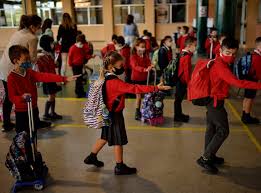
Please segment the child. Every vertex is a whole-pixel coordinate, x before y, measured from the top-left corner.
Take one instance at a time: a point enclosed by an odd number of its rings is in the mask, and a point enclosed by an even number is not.
[[[188,37],[185,42],[185,48],[182,50],[181,55],[179,61],[178,76],[179,78],[177,83],[176,84],[176,89],[174,107],[174,121],[179,122],[188,122],[189,120],[189,115],[187,115],[183,114],[182,109],[182,102],[187,92],[187,87],[191,77],[192,68],[191,59],[196,49],[197,39],[193,37]]]
[[[228,97],[229,93],[229,86],[231,85],[242,88],[257,89],[261,89],[261,83],[259,83],[243,80],[238,80],[232,73],[230,69],[229,65],[234,63],[235,57],[238,47],[238,41],[232,38],[227,38],[222,41],[220,56],[217,57],[211,66],[209,71],[211,89],[210,93],[211,101],[207,106],[207,127],[205,137],[205,145],[204,154],[197,161],[198,164],[209,172],[213,174],[219,173],[216,165],[220,165],[224,164],[224,158],[217,157],[216,154],[219,149],[222,145],[229,134],[229,126],[227,114],[226,110],[224,106],[224,100]]]
[[[56,67],[53,56],[53,48],[54,46],[53,42],[54,42],[53,38],[48,35],[43,35],[40,40],[40,45],[42,49],[42,52],[38,58],[36,64],[37,65],[40,72],[56,74]],[[45,112],[43,116],[44,120],[51,120],[62,119],[62,116],[55,113],[55,101],[56,93],[61,90],[61,86],[58,86],[56,82],[51,82],[47,83],[43,83],[43,93],[48,96],[48,100],[46,101],[45,108]],[[51,109],[51,113],[49,113],[50,107]]]
[[[18,45],[10,46],[9,52],[9,56],[11,61],[14,65],[14,70],[9,74],[8,79],[8,92],[10,100],[15,104],[16,124],[16,132],[27,131],[28,133],[29,126],[27,105],[25,99],[30,96],[32,98],[32,102],[34,122],[35,128],[38,129],[40,122],[39,115],[39,111],[37,105],[37,93],[36,82],[66,82],[74,80],[79,76],[74,76],[68,78],[53,74],[45,73],[40,73],[26,67],[31,65],[29,53],[28,49],[22,46]]]
[[[169,63],[172,59],[172,46],[173,42],[171,36],[165,36],[161,41],[160,50],[159,48],[158,57],[158,64],[160,68],[160,75],[158,76],[161,76],[164,70],[168,65]]]
[[[250,70],[248,75],[247,80],[258,82],[256,81],[261,80],[261,37],[258,37],[255,41],[256,46],[255,49],[251,54],[252,57]],[[241,119],[246,124],[259,124],[260,122],[258,118],[253,117],[250,115],[255,97],[256,97],[256,90],[249,89],[245,89],[245,94],[243,102],[243,111]]]
[[[206,39],[205,44],[205,48],[207,52],[208,58],[212,59],[215,58],[215,49],[219,43],[218,40],[217,33],[217,29],[215,28],[211,28],[209,37]],[[212,53],[211,51],[212,49]]]
[[[146,53],[146,41],[140,38],[135,42],[135,45],[133,49],[133,54],[130,59],[130,63],[132,70],[131,79],[133,84],[146,85],[147,77],[148,73],[153,67],[150,60],[148,55]],[[136,94],[136,105],[135,120],[140,120],[141,118],[140,105],[141,107],[141,94]]]
[[[109,43],[105,46],[107,47],[104,47],[101,51],[102,58],[105,58],[106,54],[110,52],[111,51],[116,51],[116,50],[115,46],[117,42],[117,35],[113,34],[112,37],[112,42]]]
[[[216,46],[214,51],[215,53],[215,57],[220,56],[220,51],[222,42],[226,37],[226,35],[225,34],[221,34],[218,39],[219,40],[217,46]]]
[[[129,46],[126,43],[125,45],[125,40],[123,36],[119,36],[117,39],[116,49],[124,59],[124,63],[123,65],[125,72],[125,81],[129,83],[131,82],[131,73],[130,58],[130,54],[131,50]]]
[[[87,62],[92,56],[88,54],[89,52],[89,48],[85,38],[85,34],[81,34],[77,36],[76,40],[77,42],[71,47],[69,51],[68,62],[71,67],[72,67],[73,75],[83,74],[83,70],[84,66]],[[75,87],[75,93],[78,99],[86,96],[83,85],[83,80],[82,76],[76,80]]]
[[[177,44],[180,49],[180,52],[182,52],[182,51],[185,47],[185,42],[186,40],[189,36],[188,31],[189,33],[189,27],[187,26],[183,26],[180,32],[180,37],[178,39]]]
[[[105,164],[97,159],[97,155],[107,142],[109,146],[114,146],[114,151],[116,164],[114,172],[115,172],[115,175],[126,175],[135,174],[138,170],[135,168],[131,168],[124,164],[123,159],[123,146],[128,143],[124,120],[123,113],[125,97],[124,94],[129,93],[138,94],[152,92],[160,90],[166,90],[170,89],[170,87],[158,85],[159,86],[145,86],[129,84],[124,82],[117,77],[113,79],[107,79],[105,88],[106,98],[105,103],[107,107],[111,114],[111,120],[112,124],[111,127],[103,127],[102,129],[101,138],[97,140],[95,145],[93,146],[91,154],[84,160],[85,164],[94,165],[97,167],[103,167]],[[116,76],[120,75],[124,72],[123,65],[123,59],[121,55],[116,52],[110,52],[104,61],[104,65],[105,77],[112,76]],[[115,102],[118,98],[117,106],[115,106]]]
[[[180,39],[181,33],[181,28],[182,27],[178,26],[176,32],[174,32],[173,37],[174,38],[176,47],[179,48],[178,41],[179,37]]]

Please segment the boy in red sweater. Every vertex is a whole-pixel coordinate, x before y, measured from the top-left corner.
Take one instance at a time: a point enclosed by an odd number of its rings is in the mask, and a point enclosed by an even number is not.
[[[124,62],[123,65],[125,72],[125,82],[126,82],[130,83],[131,81],[131,73],[130,58],[130,54],[131,50],[129,46],[126,43],[125,45],[125,40],[123,36],[119,36],[117,39],[116,49],[120,55],[124,58]]]
[[[192,67],[191,60],[192,56],[196,49],[197,39],[193,37],[188,37],[185,42],[185,47],[181,52],[180,61],[179,59],[178,76],[179,78],[176,84],[176,89],[174,107],[174,121],[177,122],[188,122],[189,120],[189,115],[187,115],[183,114],[182,109],[182,102],[187,92],[187,86],[191,78]]]
[[[180,32],[181,36],[179,37],[177,41],[177,45],[180,49],[180,52],[182,52],[182,51],[185,47],[185,42],[186,40],[189,36],[189,27],[187,26],[183,26]]]
[[[224,100],[228,97],[229,93],[229,89],[230,85],[242,88],[257,89],[261,89],[261,83],[259,83],[243,80],[238,80],[232,73],[230,69],[229,65],[234,63],[235,59],[235,55],[237,51],[238,47],[238,41],[232,38],[225,38],[222,43],[220,56],[216,58],[214,62],[211,64],[209,73],[210,77],[210,86],[211,84],[210,96],[211,100],[207,106],[207,127],[205,137],[205,143],[204,154],[196,162],[208,172],[212,174],[218,173],[217,165],[221,165],[224,164],[224,158],[217,157],[216,154],[219,149],[222,145],[229,134],[229,126],[227,114],[226,110],[224,106]]]
[[[220,56],[220,51],[222,42],[226,37],[226,35],[225,34],[221,34],[218,39],[219,40],[217,46],[216,46],[214,51],[215,55],[215,57]]]
[[[76,43],[70,48],[68,58],[68,62],[71,67],[72,67],[73,75],[83,74],[83,70],[84,66],[92,56],[89,53],[89,49],[90,49],[87,42],[86,43],[85,35],[81,34],[79,35],[78,35],[76,39],[77,43]],[[81,98],[86,96],[85,91],[84,93],[83,81],[82,76],[76,80],[75,87],[75,93],[77,96],[77,98]],[[91,71],[93,70],[91,69],[90,69]]]
[[[256,47],[254,51],[253,51],[251,55],[252,57],[251,65],[249,73],[247,80],[253,81],[257,82],[257,81],[261,80],[261,37],[258,37],[255,42],[256,43]],[[250,115],[255,97],[256,97],[256,90],[249,89],[245,89],[245,94],[243,102],[243,108],[242,121],[246,124],[258,124],[260,123],[259,119],[256,118],[251,116]]]
[[[215,49],[219,43],[217,35],[217,29],[215,28],[211,28],[210,34],[208,38],[206,39],[205,44],[205,48],[208,55],[208,58],[212,59],[215,58]]]
[[[8,92],[10,100],[15,104],[16,122],[16,133],[23,131],[28,131],[29,127],[27,104],[25,100],[29,95],[32,99],[32,101],[34,124],[36,129],[40,127],[39,111],[37,105],[37,93],[36,82],[66,82],[74,80],[79,76],[75,76],[68,78],[53,74],[45,73],[41,73],[34,71],[27,67],[31,66],[29,52],[24,46],[16,45],[9,48],[9,56],[11,61],[14,65],[14,70],[9,74],[8,79]]]
[[[112,41],[105,46],[101,51],[102,58],[105,58],[106,54],[112,51],[116,51],[116,47],[115,46],[117,42],[117,35],[113,34],[112,37]]]

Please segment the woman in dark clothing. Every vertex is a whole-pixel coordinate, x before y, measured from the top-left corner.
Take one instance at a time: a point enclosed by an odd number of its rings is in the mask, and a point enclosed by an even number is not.
[[[61,75],[65,76],[68,63],[68,55],[70,47],[76,42],[77,30],[77,26],[73,23],[71,18],[69,14],[68,13],[64,13],[63,15],[62,24],[59,26],[57,38],[58,43],[60,40],[61,44],[61,52],[62,60]]]

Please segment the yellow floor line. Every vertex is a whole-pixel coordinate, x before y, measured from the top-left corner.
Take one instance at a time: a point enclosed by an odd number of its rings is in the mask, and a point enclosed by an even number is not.
[[[144,126],[126,126],[127,128],[127,130],[134,130],[151,131],[188,131],[201,132],[205,132],[205,128],[187,128],[179,127],[181,128],[175,127],[170,127],[172,128],[166,127],[162,127]],[[66,128],[70,127],[77,128],[88,128],[85,125],[81,124],[54,124],[55,127],[61,127]],[[245,130],[241,129],[231,129],[232,132],[245,132]]]
[[[248,126],[241,121],[241,117],[237,110],[236,109],[229,100],[227,100],[227,104],[230,109],[234,115],[240,122],[241,123],[243,128],[246,132],[251,141],[256,147],[261,154],[261,146],[254,134],[252,133]]]

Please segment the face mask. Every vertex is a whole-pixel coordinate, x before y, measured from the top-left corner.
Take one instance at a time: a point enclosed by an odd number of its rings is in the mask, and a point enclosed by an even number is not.
[[[28,62],[24,62],[19,66],[24,69],[25,69],[25,70],[33,67],[33,64],[31,62],[27,61]]]
[[[180,35],[183,35],[186,34],[182,31],[180,31]]]
[[[36,36],[40,36],[42,34],[42,30],[40,29],[38,29],[35,33]]]
[[[221,54],[220,54],[223,60],[224,61],[228,64],[233,64],[235,60],[235,56],[225,56]]]
[[[124,69],[123,65],[120,69],[116,68],[113,69],[115,70],[113,70],[115,75],[122,75],[124,73]]]
[[[82,48],[83,46],[84,45],[80,42],[77,42],[75,45],[77,46],[75,47]]]
[[[117,51],[121,50],[122,46],[118,45],[115,46],[115,47]]]
[[[139,55],[143,55],[145,53],[146,49],[144,48],[138,48],[137,51]]]

